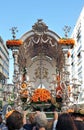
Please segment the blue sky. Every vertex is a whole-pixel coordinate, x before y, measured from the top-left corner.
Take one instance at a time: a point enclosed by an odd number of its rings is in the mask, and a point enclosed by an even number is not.
[[[17,27],[19,31],[16,36],[19,38],[26,32],[32,29],[32,24],[33,26],[36,21],[37,23],[37,19],[43,19],[43,22],[45,22],[50,30],[51,30],[57,33],[58,35],[63,36],[64,36],[63,28],[65,24],[66,25],[71,26],[71,33],[73,29],[79,16],[82,9],[84,5],[84,0],[0,0],[0,37],[1,35],[5,43],[6,39],[7,40],[12,38],[11,31],[8,29],[11,29],[13,27]],[[14,66],[11,66],[10,73],[10,78],[12,74],[12,67]],[[12,60],[9,61],[12,63]],[[11,79],[10,80],[11,82]]]

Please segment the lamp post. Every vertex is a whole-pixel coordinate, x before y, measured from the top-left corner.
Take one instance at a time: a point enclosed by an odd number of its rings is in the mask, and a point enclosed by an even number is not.
[[[28,78],[26,74],[25,75],[25,80],[23,81],[22,77],[23,79],[22,75],[23,77],[23,72],[21,76],[21,72],[19,71],[18,56],[19,52],[19,48],[23,43],[21,40],[17,39],[16,38],[16,32],[18,32],[17,27],[12,27],[10,30],[12,31],[12,35],[13,39],[12,40],[8,40],[6,43],[7,47],[12,50],[12,54],[14,59],[14,72],[13,77],[14,91],[14,107],[18,109],[22,109],[22,104],[21,99],[20,95],[21,97],[21,93],[22,87],[21,89],[22,82],[26,81],[25,82],[25,83],[28,82]],[[26,96],[28,96],[27,93],[26,94]],[[24,91],[26,92],[26,90]]]

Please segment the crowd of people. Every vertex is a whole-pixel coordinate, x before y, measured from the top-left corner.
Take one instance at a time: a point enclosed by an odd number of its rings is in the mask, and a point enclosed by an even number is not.
[[[53,117],[53,119],[52,120],[48,120],[46,114],[43,112],[37,111],[33,113],[28,114],[28,113],[26,111],[20,112],[16,110],[12,110],[8,112],[5,116],[5,122],[3,122],[2,116],[0,113],[0,130],[84,130],[84,110],[82,110],[82,113],[78,112],[63,112],[59,113],[55,111]],[[27,120],[27,115],[28,115],[28,119]]]

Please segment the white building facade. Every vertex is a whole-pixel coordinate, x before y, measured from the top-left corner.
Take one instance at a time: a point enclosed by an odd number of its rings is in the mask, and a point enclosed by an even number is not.
[[[84,6],[81,12],[79,17],[75,26],[71,37],[75,39],[76,44],[72,50],[71,55],[71,80],[74,81],[76,86],[79,86],[77,87],[78,91],[78,99],[79,103],[82,102],[84,102],[84,93],[83,95],[84,91]],[[78,82],[80,85],[77,85]]]
[[[6,83],[9,76],[9,55],[8,50],[5,44],[4,43],[2,38],[0,36],[0,101],[1,101],[3,97],[3,92],[2,94],[3,88],[3,84],[5,84]]]

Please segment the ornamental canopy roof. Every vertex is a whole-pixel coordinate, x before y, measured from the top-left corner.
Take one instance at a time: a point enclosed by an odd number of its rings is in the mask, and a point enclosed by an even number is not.
[[[64,64],[64,53],[61,45],[58,44],[58,40],[60,39],[60,36],[59,36],[54,32],[48,29],[48,26],[40,19],[32,26],[32,30],[31,30],[27,32],[20,38],[23,42],[23,45],[20,46],[19,51],[19,59],[20,70],[22,70],[25,66],[28,70],[28,72],[30,79],[36,83],[36,86],[39,86],[41,83],[45,85],[43,86],[49,87],[50,82],[52,82],[53,78],[52,78],[53,76],[52,75],[56,73],[56,68],[61,72],[63,68]]]

